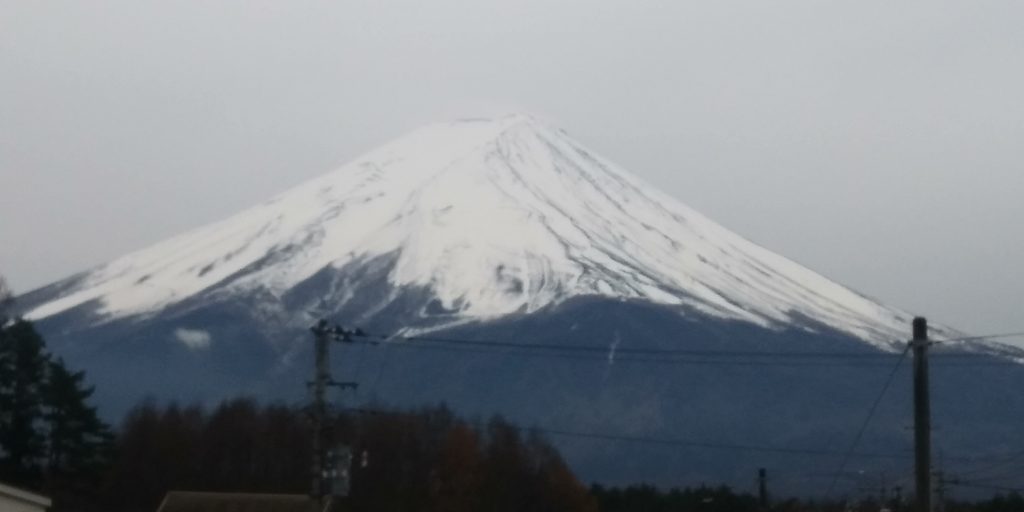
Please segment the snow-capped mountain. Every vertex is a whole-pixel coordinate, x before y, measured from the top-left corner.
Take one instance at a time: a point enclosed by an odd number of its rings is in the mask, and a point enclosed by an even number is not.
[[[869,299],[732,233],[589,150],[563,132],[527,115],[460,121],[422,128],[323,176],[218,223],[205,226],[17,298],[19,310],[34,320],[53,351],[89,376],[102,412],[114,420],[144,397],[189,402],[253,395],[265,400],[302,401],[311,364],[309,325],[320,316],[376,334],[431,331],[433,337],[471,341],[473,350],[395,337],[377,345],[342,345],[332,351],[335,376],[363,384],[350,400],[411,407],[442,402],[469,416],[500,413],[519,423],[566,430],[696,440],[692,449],[573,441],[560,447],[584,479],[625,483],[644,481],[671,485],[724,482],[745,486],[756,467],[788,469],[773,481],[782,491],[821,492],[818,475],[836,470],[835,446],[846,446],[898,360],[899,341],[909,336],[911,315]],[[935,421],[947,456],[1019,452],[1019,427],[1024,414],[1024,367],[1008,361],[1024,351],[985,342],[936,345],[933,387]],[[865,452],[899,453],[909,446],[909,386],[893,385],[861,444]],[[893,457],[863,460],[863,470],[899,474],[906,461]],[[517,350],[516,343],[579,348],[598,356]],[[720,452],[708,446],[764,445],[782,450]],[[625,349],[676,355],[627,358],[616,354]],[[933,336],[947,338],[956,333],[933,325]]]
[[[278,298],[323,269],[339,269],[385,255],[394,256],[386,280],[396,291],[411,286],[427,289],[454,322],[492,319],[519,312],[530,313],[578,296],[603,296],[679,306],[688,311],[775,328],[806,318],[882,347],[906,336],[910,315],[876,302],[734,234],[585,147],[565,133],[527,115],[465,120],[421,128],[336,170],[227,219],[125,256],[79,277],[27,313],[38,320],[89,304],[98,323],[136,315],[150,315],[202,293],[226,297],[258,291]],[[342,288],[327,299],[340,305],[353,297]]]

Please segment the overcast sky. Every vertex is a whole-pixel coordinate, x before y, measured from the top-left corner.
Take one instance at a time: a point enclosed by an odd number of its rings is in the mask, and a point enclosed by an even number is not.
[[[0,1],[0,272],[22,292],[235,212],[328,170],[419,125],[457,117],[523,110],[544,115],[599,152],[744,236],[873,297],[977,334],[1024,328],[1024,34],[1024,1],[921,2],[523,1],[138,2]]]

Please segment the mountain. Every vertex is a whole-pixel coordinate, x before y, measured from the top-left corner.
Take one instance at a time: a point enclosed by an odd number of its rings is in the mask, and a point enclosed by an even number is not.
[[[397,291],[410,288],[426,290],[432,300],[420,305],[417,316],[437,316],[427,309],[443,310],[449,323],[491,319],[519,312],[530,313],[578,296],[602,296],[672,305],[719,318],[743,320],[767,327],[790,325],[798,318],[810,318],[879,346],[904,337],[911,316],[858,294],[734,234],[587,149],[564,133],[525,115],[516,115],[493,120],[466,120],[420,129],[335,171],[234,216],[126,256],[63,284],[28,312],[29,317],[44,318],[74,310],[88,310],[96,323],[155,313],[202,294],[222,298],[259,292],[280,298],[321,271],[363,266],[366,261],[388,260],[388,283]],[[343,289],[326,297],[335,305],[354,298]]]
[[[390,336],[383,345],[344,347],[334,369],[364,381],[362,395],[346,399],[412,405],[443,401],[470,413],[502,412],[519,421],[645,436],[685,433],[697,439],[752,440],[767,445],[833,448],[860,418],[909,334],[912,315],[860,294],[738,236],[591,151],[564,132],[526,114],[500,118],[463,120],[421,128],[344,166],[220,222],[201,227],[20,297],[21,312],[37,321],[58,352],[87,369],[96,381],[106,410],[115,415],[147,393],[164,399],[209,400],[244,392],[277,399],[301,400],[309,362],[308,326],[321,316]],[[665,481],[667,470],[697,480],[745,478],[745,473],[712,452],[666,456],[663,449],[583,446],[575,440],[565,451],[586,476],[598,479]],[[992,378],[1014,387],[1022,383],[1019,368],[1006,359],[1022,357],[1021,351],[987,342],[965,342],[948,349],[973,354],[994,368]],[[891,448],[905,442],[903,402],[896,400],[873,445]],[[1016,412],[981,410],[971,429],[1000,438]],[[705,358],[616,359],[616,350],[691,350]],[[602,350],[587,360],[564,350],[546,355],[515,349],[516,342]],[[968,372],[951,365],[950,392],[959,395],[977,389]],[[789,351],[837,354],[797,363],[760,354]],[[476,351],[458,343],[438,346],[407,339],[422,334],[478,343]],[[933,326],[933,337],[956,337],[957,331]],[[850,364],[850,352],[880,364]],[[743,361],[712,355],[716,352],[748,354]],[[792,488],[808,488],[813,480],[793,477]]]

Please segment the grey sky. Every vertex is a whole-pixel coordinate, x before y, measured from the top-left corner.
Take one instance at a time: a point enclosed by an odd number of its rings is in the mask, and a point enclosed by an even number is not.
[[[0,0],[0,271],[21,292],[229,214],[325,171],[418,125],[456,117],[526,110],[546,115],[588,145],[744,236],[872,296],[966,330],[988,332],[1024,328],[1024,228],[1024,30],[1024,2],[818,2],[415,1],[411,2],[41,2]]]

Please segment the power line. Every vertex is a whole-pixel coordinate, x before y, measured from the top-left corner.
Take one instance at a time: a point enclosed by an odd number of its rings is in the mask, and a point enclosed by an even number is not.
[[[763,452],[805,456],[827,456],[832,457],[846,454],[840,451],[831,450],[796,448],[761,445],[713,442],[672,438],[663,438],[589,432],[585,432],[539,427],[522,427],[510,424],[509,427],[525,433],[534,432],[555,436],[607,441],[616,442],[676,446],[691,448],[754,452]],[[910,453],[903,454],[859,452],[850,454],[856,457],[873,458],[904,459],[910,457]],[[353,413],[371,415],[400,415],[404,413],[399,412],[360,408],[349,408],[345,410]],[[468,424],[480,429],[487,429],[487,423],[482,421],[464,421]]]
[[[888,366],[875,363],[865,362],[825,361],[821,362],[803,361],[775,361],[755,360],[743,361],[727,359],[694,359],[635,357],[615,355],[612,359],[591,354],[526,351],[518,351],[513,349],[454,346],[424,345],[413,343],[390,343],[385,345],[399,349],[422,350],[455,353],[492,354],[505,356],[567,360],[571,362],[589,362],[601,364],[639,363],[678,365],[735,366],[792,366],[796,367],[809,366],[851,366],[874,367]]]
[[[1018,488],[978,483],[968,481],[950,480],[946,482],[947,484],[962,487],[974,488],[1010,492],[1024,493],[1024,488]]]
[[[800,351],[712,350],[636,348],[616,348],[615,354],[718,356],[722,357],[741,356],[773,358],[887,358],[899,357],[899,353],[871,352]],[[612,349],[607,347],[552,343],[526,343],[492,340],[471,340],[447,337],[390,335],[374,335],[368,334],[364,336],[384,340],[399,340],[447,344],[513,348],[535,350],[550,350],[607,353]],[[941,357],[993,357],[993,354],[977,353],[941,353]]]
[[[972,469],[958,473],[959,476],[974,475],[1000,469],[1012,464],[1024,456],[1024,450],[1013,454],[1004,459],[982,467]]]
[[[751,445],[666,438],[643,437],[604,433],[582,432],[538,427],[530,428],[514,427],[522,431],[534,431],[554,436],[599,440],[739,451],[750,451],[812,456],[844,456],[844,468],[851,457],[902,459],[910,458],[913,452],[895,453],[870,453],[853,451],[899,368],[909,349],[909,344],[906,349],[898,355],[897,363],[889,374],[884,388],[872,405],[871,410],[850,450],[844,451],[795,448],[759,445]],[[598,362],[607,362],[607,357],[598,358],[591,354],[556,353],[529,351],[511,351],[512,343],[503,343],[497,347],[486,346],[477,340],[457,340],[472,341],[472,346],[449,346],[411,343],[373,343],[381,346],[385,352],[390,348],[402,348],[432,350],[451,352],[494,353],[531,357],[547,357]],[[800,365],[817,365],[823,363],[803,361],[712,361],[652,359],[635,359],[635,362],[698,364],[747,364],[763,366],[767,364]],[[348,408],[353,412],[364,414],[402,414],[398,412],[358,408]],[[375,388],[382,377],[389,358],[385,355],[371,387]],[[949,457],[949,459],[969,463],[977,463],[986,460],[975,457]],[[414,340],[417,338],[398,336],[382,337],[357,333],[357,337],[374,337],[393,340],[397,339]],[[483,422],[466,421],[478,428],[486,428]],[[614,361],[620,361],[618,355]],[[861,362],[861,365],[872,364]]]
[[[812,352],[790,351],[720,350],[670,349],[648,348],[627,348],[615,348],[615,354],[640,355],[671,355],[716,356],[725,357],[742,356],[762,358],[864,358],[895,357],[898,353],[847,352],[834,352],[824,351]],[[473,340],[445,337],[423,336],[385,335],[364,334],[368,338],[373,338],[386,341],[399,339],[409,341],[458,345],[512,348],[527,350],[540,350],[597,353],[606,354],[611,351],[611,347],[559,343],[513,342],[497,340]]]
[[[532,431],[552,436],[615,442],[623,442],[704,449],[726,450],[750,452],[776,453],[803,456],[837,456],[870,458],[905,459],[912,455],[908,452],[903,454],[885,453],[856,453],[831,450],[785,447],[717,442],[670,438],[649,437],[593,432],[584,432],[550,428],[534,427],[528,428],[508,425],[522,432]],[[396,414],[395,412],[363,408],[348,408],[347,410],[355,413],[379,415]],[[481,421],[465,421],[479,429],[486,429],[486,424]],[[415,347],[416,345],[385,343],[383,347]],[[485,352],[479,348],[457,347],[458,351],[471,350],[475,352]],[[385,357],[374,384],[380,379],[383,372],[383,366],[387,361]],[[453,347],[442,347],[430,346],[416,348],[441,349],[450,349]],[[563,356],[568,354],[554,354],[554,356]],[[546,358],[553,354],[545,354]]]
[[[842,461],[825,494],[827,496],[831,495],[839,476],[845,469],[851,455],[856,448],[868,426],[884,396],[893,381],[902,362],[912,346],[908,345],[904,350],[889,374],[881,390],[869,408],[868,413],[856,434],[850,446],[844,455]]]
[[[1013,477],[1019,477],[1024,470],[1017,465],[1024,454],[1024,450],[1011,455],[1004,459],[984,467],[962,472],[955,474],[961,478],[967,475],[975,481],[981,481],[988,482],[1004,480]],[[994,474],[984,474],[992,471],[998,471]]]
[[[1024,331],[1018,331],[1016,332],[1009,332],[984,335],[976,335],[954,338],[934,340],[932,342],[941,343],[950,342],[973,341],[1019,337],[1024,337]]]
[[[578,362],[604,364],[630,364],[634,363],[668,365],[751,367],[838,367],[885,368],[891,367],[884,362],[862,361],[828,360],[817,361],[807,360],[790,361],[784,360],[740,360],[732,358],[718,359],[704,358],[700,359],[671,357],[654,358],[650,357],[621,356],[617,354],[611,359],[594,354],[559,353],[555,352],[523,351],[501,348],[488,349],[484,347],[447,346],[412,343],[387,343],[386,346],[398,349],[421,350],[455,353],[492,354],[504,356],[566,360],[571,363]],[[978,361],[976,362],[955,362],[933,365],[940,367],[989,367],[996,366],[1019,367],[1017,363],[990,361]]]
[[[856,367],[890,367],[886,359],[899,358],[899,354],[880,354],[820,352],[788,352],[646,349],[631,349],[555,344],[497,342],[448,338],[391,336],[391,337],[369,335],[368,337],[390,340],[404,340],[408,343],[382,343],[386,347],[459,353],[490,353],[518,357],[534,357],[613,364],[624,363],[643,363],[668,365],[782,367],[812,367],[833,366]],[[976,361],[955,361],[957,357],[977,358],[982,354],[946,354],[944,358],[954,360],[936,366],[951,367],[1001,366],[1020,367],[1018,363],[988,360]]]

